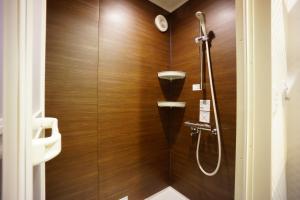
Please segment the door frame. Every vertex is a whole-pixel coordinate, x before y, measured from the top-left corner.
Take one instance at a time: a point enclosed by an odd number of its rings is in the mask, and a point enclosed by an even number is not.
[[[32,19],[34,0],[3,0],[3,53],[3,119],[4,123],[3,136],[3,174],[2,195],[2,199],[25,200],[30,200],[34,199],[33,190],[33,178],[32,151],[31,153],[32,145],[33,122],[32,111],[32,52],[33,44],[32,40],[33,28]],[[46,0],[42,0],[42,31],[41,39],[45,41],[46,13]],[[44,186],[40,187],[39,200],[44,199],[45,191]],[[42,51],[41,56],[45,56],[45,44],[42,42],[41,47]],[[44,180],[43,174],[39,179]],[[44,169],[43,163],[40,169]],[[42,74],[45,72],[42,70]]]
[[[3,184],[2,188],[3,194],[3,199],[13,199],[17,200],[26,199],[26,193],[25,182],[26,178],[25,149],[25,140],[26,124],[24,116],[20,114],[23,110],[26,103],[24,97],[24,93],[22,85],[26,79],[24,71],[26,65],[25,52],[26,43],[25,36],[26,31],[25,27],[26,21],[26,2],[21,0],[4,0],[3,3],[3,38],[4,36],[3,43],[3,83],[3,105],[3,119],[4,123],[3,136]]]
[[[271,199],[271,193],[270,162],[271,152],[271,44],[270,40],[271,36],[271,1],[249,0],[236,0],[237,24],[236,23],[237,37],[237,123],[236,158],[235,200],[243,199],[251,200],[258,199]],[[4,14],[4,53],[3,57],[4,63],[4,92],[3,90],[4,100],[3,114],[4,120],[3,149],[3,180],[6,182],[3,185],[3,199],[12,199],[17,200],[28,199],[32,194],[28,193],[25,187],[26,183],[26,154],[25,135],[29,131],[28,124],[32,121],[24,115],[19,114],[30,107],[26,101],[26,80],[28,80],[28,66],[26,60],[26,0],[3,0]]]
[[[242,200],[271,199],[271,122],[272,118],[271,111],[271,104],[272,100],[271,95],[272,90],[271,85],[271,0],[262,1],[260,0],[236,0],[236,33],[237,55],[237,118],[236,151],[235,200]]]

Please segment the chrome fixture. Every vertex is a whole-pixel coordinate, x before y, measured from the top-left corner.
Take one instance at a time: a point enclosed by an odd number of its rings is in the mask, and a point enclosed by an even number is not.
[[[199,36],[195,38],[195,43],[200,44],[201,46],[201,42],[206,41],[209,39],[207,35],[203,36]]]
[[[201,133],[202,129],[204,131],[208,131],[215,135],[217,134],[217,130],[214,128],[213,130],[210,124],[196,122],[192,122],[186,121],[188,122],[184,122],[185,126],[188,126],[191,130],[191,136],[195,135],[193,134],[197,134]]]
[[[203,89],[203,58],[205,51],[206,53],[208,69],[209,79],[211,94],[211,100],[212,98],[215,125],[215,129],[212,129],[210,124],[197,123],[185,122],[185,125],[190,127],[191,131],[192,131],[191,135],[198,134],[198,139],[196,153],[197,162],[198,166],[203,173],[208,176],[212,176],[216,174],[218,171],[220,166],[221,160],[221,143],[219,123],[214,90],[214,84],[212,74],[212,69],[210,56],[209,45],[209,37],[206,31],[205,20],[205,14],[199,11],[195,14],[199,21],[199,36],[195,38],[195,42],[200,45],[199,46],[199,52],[201,56],[200,68],[201,90]],[[201,137],[201,132],[203,131],[210,131],[212,134],[217,135],[218,145],[218,160],[216,168],[211,172],[206,172],[201,165],[199,158],[199,149]],[[202,46],[204,43],[204,50]]]
[[[200,90],[202,90],[204,89],[203,84],[203,58],[205,55],[204,56],[203,45],[202,47],[203,43],[204,42],[208,41],[209,38],[206,31],[205,22],[205,16],[203,12],[198,11],[195,15],[199,20],[199,36],[195,38],[195,43],[198,44],[199,44],[200,64]]]

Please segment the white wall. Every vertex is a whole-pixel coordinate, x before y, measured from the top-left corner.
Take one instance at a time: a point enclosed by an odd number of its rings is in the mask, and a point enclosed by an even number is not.
[[[300,200],[300,73],[300,7],[300,0],[285,0],[285,4],[287,12],[287,61],[288,66],[287,70],[288,76],[289,95],[290,99],[287,103],[287,170],[286,168],[287,176],[287,186],[288,200]]]
[[[272,142],[271,149],[271,184],[272,200],[283,200],[287,199],[286,184],[286,119],[286,109],[285,100],[283,96],[283,92],[287,75],[287,61],[286,38],[286,18],[283,0],[272,0],[272,15],[271,22],[272,26],[271,30],[272,38],[272,133],[271,138]]]
[[[300,120],[300,0],[272,0],[272,88],[272,164],[272,199],[285,200],[283,199],[294,200],[300,200],[300,194]],[[285,100],[282,95],[285,84],[288,89],[287,93],[289,100]]]

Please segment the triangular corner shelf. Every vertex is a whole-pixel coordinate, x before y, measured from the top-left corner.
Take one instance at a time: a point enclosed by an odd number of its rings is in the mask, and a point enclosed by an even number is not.
[[[184,79],[186,75],[186,73],[181,71],[160,71],[162,72],[158,72],[158,76],[160,79],[171,80],[169,81],[180,79]]]
[[[171,108],[185,108],[186,104],[186,102],[181,102],[165,101],[158,101],[157,103],[158,107],[164,108],[162,107]]]

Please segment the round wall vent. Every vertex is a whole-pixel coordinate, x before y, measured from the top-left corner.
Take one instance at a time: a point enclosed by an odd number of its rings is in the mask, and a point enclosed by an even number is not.
[[[155,23],[156,27],[160,30],[158,31],[165,32],[168,30],[168,23],[166,18],[162,15],[157,15],[155,19]]]

